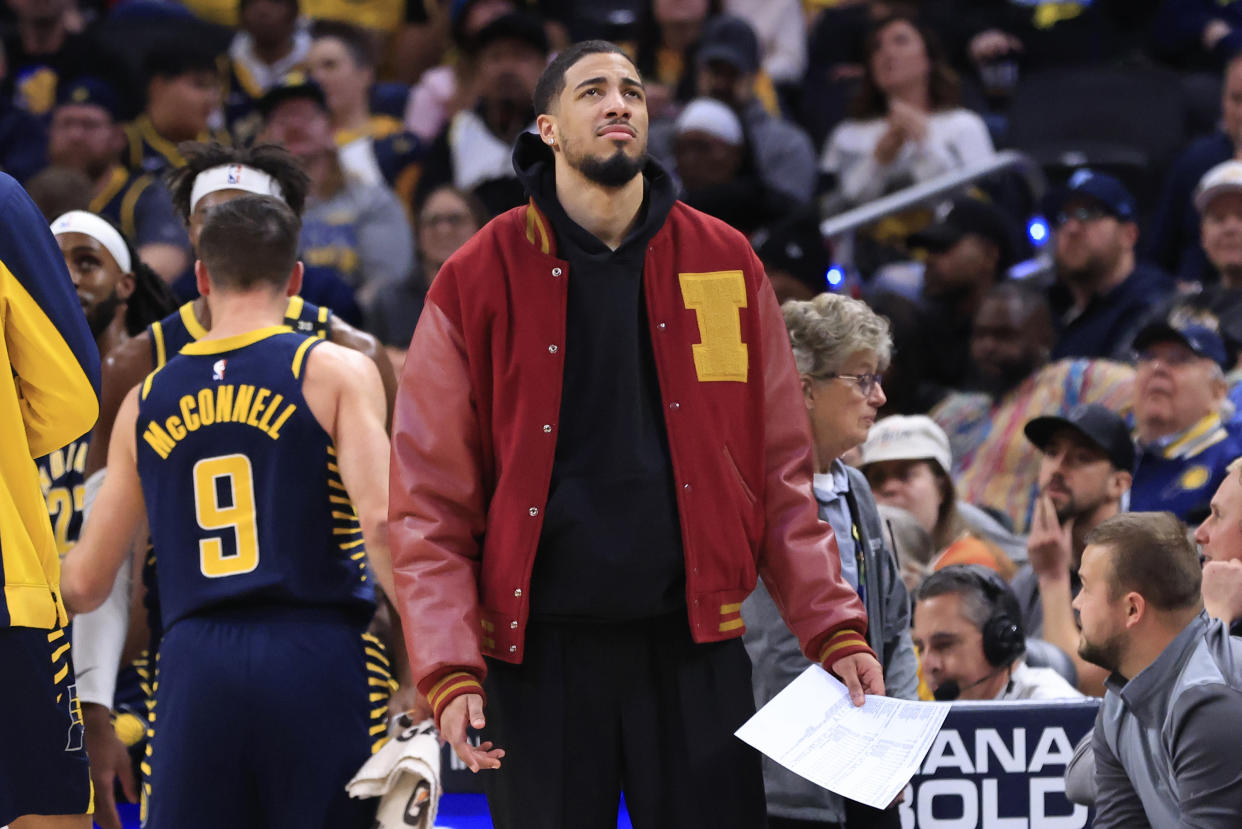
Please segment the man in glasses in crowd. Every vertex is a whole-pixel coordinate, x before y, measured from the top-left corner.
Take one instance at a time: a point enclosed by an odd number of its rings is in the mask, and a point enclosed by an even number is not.
[[[1119,180],[1107,175],[1084,169],[1075,172],[1048,214],[1054,226],[1054,260],[1057,279],[1048,294],[1059,332],[1052,354],[1053,359],[1073,357],[1127,359],[1130,341],[1140,325],[1173,291],[1172,279],[1150,264],[1136,262],[1135,248],[1139,237],[1136,202]]]

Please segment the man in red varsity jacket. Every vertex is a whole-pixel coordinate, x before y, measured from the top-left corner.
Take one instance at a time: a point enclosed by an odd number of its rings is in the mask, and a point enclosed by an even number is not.
[[[731,735],[753,711],[740,607],[760,574],[806,654],[842,677],[859,705],[864,691],[883,694],[882,670],[866,643],[864,607],[841,575],[832,529],[818,520],[811,487],[811,442],[790,347],[774,293],[744,236],[677,201],[669,175],[646,156],[647,120],[644,87],[632,62],[612,44],[593,40],[565,50],[548,68],[534,93],[539,132],[520,137],[514,164],[532,196],[530,205],[501,214],[444,264],[430,290],[404,369],[394,416],[390,530],[396,582],[415,678],[433,707],[442,733],[472,770],[486,769],[490,807],[497,827],[574,829],[614,826],[622,790],[635,825],[751,829],[765,824],[759,756]],[[467,723],[484,734],[477,749],[466,741]]]

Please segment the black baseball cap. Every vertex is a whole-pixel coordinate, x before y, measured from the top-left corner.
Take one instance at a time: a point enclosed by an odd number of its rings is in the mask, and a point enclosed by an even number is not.
[[[100,79],[92,77],[80,77],[69,83],[63,82],[57,85],[56,107],[67,105],[89,105],[101,108],[115,119],[120,115],[119,100],[113,88]]]
[[[326,99],[320,86],[305,73],[300,71],[294,71],[288,73],[275,85],[268,90],[257,103],[258,109],[263,117],[267,118],[276,107],[288,100],[301,99],[311,100],[323,111],[327,111]]]
[[[772,226],[758,230],[751,239],[757,255],[766,268],[785,272],[818,294],[829,290],[826,275],[830,264],[828,247],[819,231],[817,217],[807,212],[801,212],[796,215]]]
[[[923,248],[932,252],[942,252],[949,249],[968,234],[976,234],[994,243],[1000,252],[999,265],[1003,270],[1016,262],[1016,226],[1003,211],[992,204],[975,198],[963,197],[954,201],[946,214],[934,223],[910,236],[907,243],[914,248]]]
[[[1066,416],[1041,416],[1028,421],[1024,428],[1025,436],[1042,452],[1055,433],[1064,428],[1072,429],[1105,454],[1115,469],[1134,472],[1135,462],[1135,449],[1129,430],[1121,417],[1110,409],[1098,404],[1081,404],[1071,409]]]
[[[1230,370],[1231,364],[1225,343],[1219,331],[1219,321],[1210,315],[1188,316],[1175,313],[1169,319],[1153,322],[1141,329],[1133,340],[1133,350],[1140,351],[1159,342],[1176,342],[1184,345],[1198,356],[1213,360],[1225,371]]]
[[[699,63],[718,61],[726,63],[743,73],[753,73],[758,71],[760,63],[760,51],[757,36],[749,24],[743,18],[722,14],[709,19],[703,29],[696,58]]]

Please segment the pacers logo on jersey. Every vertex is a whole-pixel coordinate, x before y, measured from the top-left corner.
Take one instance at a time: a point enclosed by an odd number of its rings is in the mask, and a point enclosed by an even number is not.
[[[223,381],[228,360],[223,358],[214,362],[212,367],[213,371],[212,377],[213,381]]]

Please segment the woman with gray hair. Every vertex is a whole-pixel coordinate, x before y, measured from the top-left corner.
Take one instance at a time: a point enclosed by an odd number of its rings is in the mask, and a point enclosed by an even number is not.
[[[841,457],[864,442],[885,398],[880,376],[891,360],[892,340],[889,323],[858,300],[834,294],[822,294],[809,301],[789,301],[783,306],[812,432],[816,468],[813,484],[821,518],[834,527],[843,575],[858,592],[868,613],[868,642],[882,661],[889,696],[917,699],[917,664],[910,635],[909,597],[893,552],[886,543],[877,507],[864,475],[843,463]],[[900,827],[896,809],[881,811],[844,799],[795,775],[763,757],[770,829],[832,825],[847,827]],[[747,629],[744,640],[755,670],[752,675],[757,705],[764,705],[809,665],[761,581],[741,610]]]

